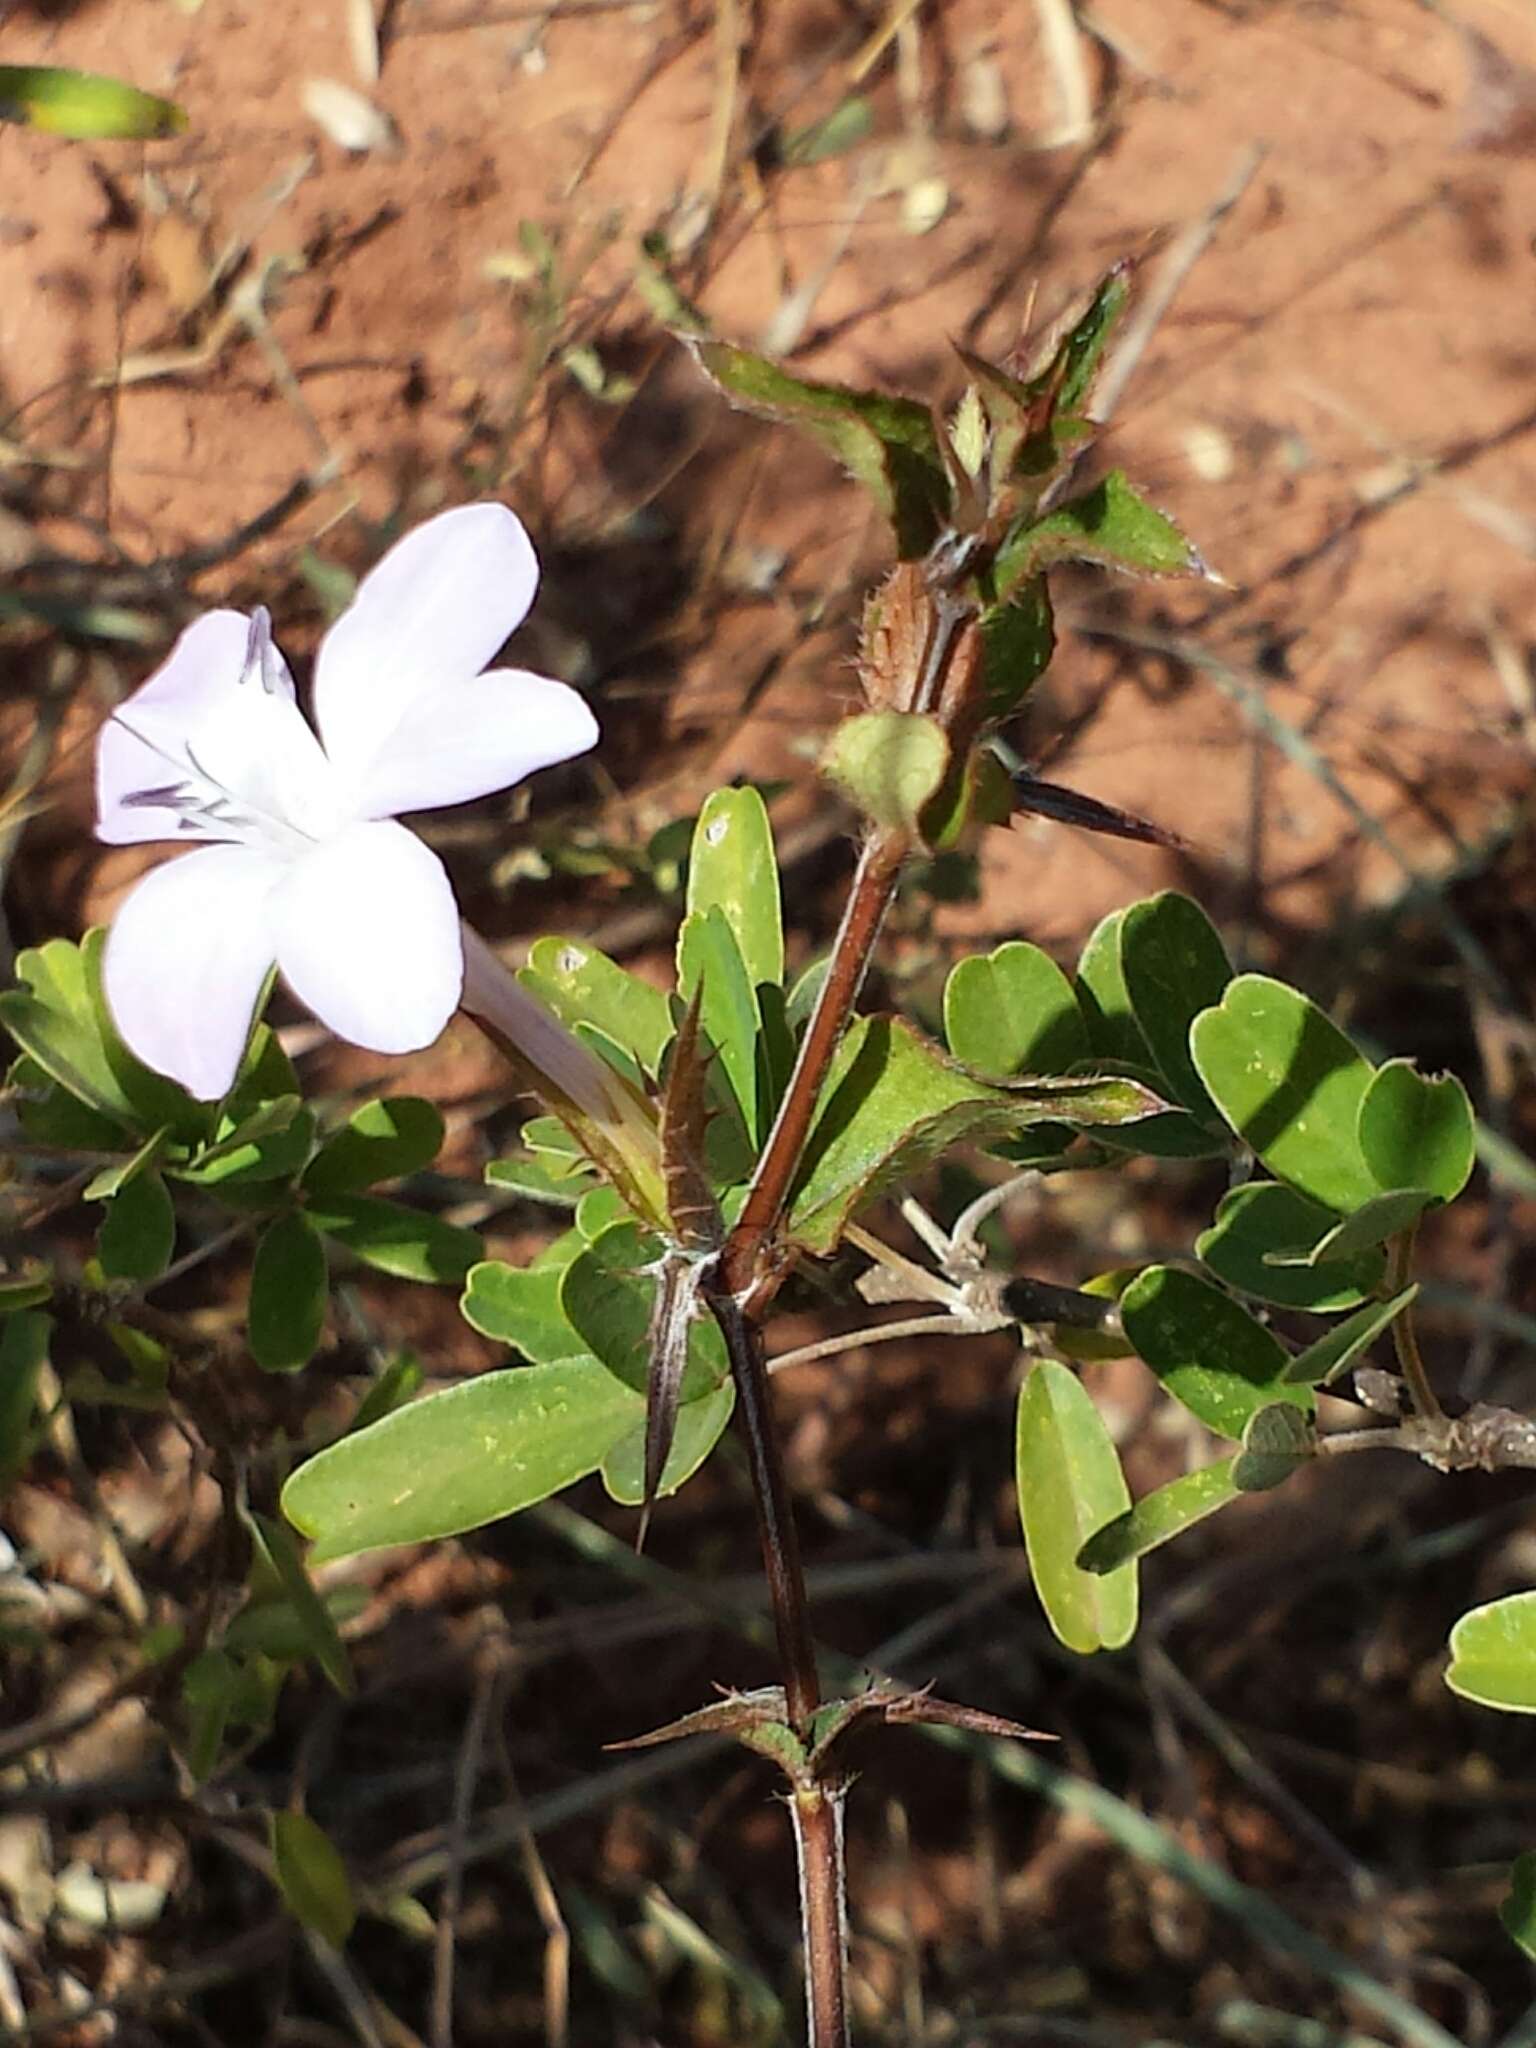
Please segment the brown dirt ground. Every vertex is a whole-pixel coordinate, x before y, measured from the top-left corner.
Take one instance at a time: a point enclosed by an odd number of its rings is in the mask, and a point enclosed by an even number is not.
[[[1224,586],[1068,587],[1062,649],[1022,739],[1060,778],[1173,826],[1187,850],[1138,849],[1033,823],[992,835],[962,901],[910,904],[894,928],[890,970],[919,993],[958,943],[1024,933],[1068,955],[1105,909],[1173,881],[1203,897],[1250,963],[1286,965],[1397,1048],[1484,1064],[1485,1096],[1510,1129],[1530,1128],[1518,1043],[1531,996],[1529,816],[1536,535],[1535,74],[1494,74],[1488,48],[1536,68],[1536,21],[1516,0],[1466,0],[1459,17],[1404,0],[1098,0],[1080,10],[973,0],[865,11],[828,0],[526,7],[384,0],[381,148],[348,154],[305,114],[307,78],[359,83],[343,0],[0,4],[0,60],[95,67],[178,97],[192,125],[169,144],[80,147],[0,127],[0,568],[25,593],[119,601],[137,640],[0,624],[13,677],[0,727],[13,751],[56,716],[49,770],[6,884],[16,945],[101,917],[143,858],[90,847],[85,744],[101,711],[200,604],[261,593],[301,655],[318,631],[325,565],[364,566],[395,528],[464,495],[504,494],[536,532],[546,577],[525,657],[593,688],[608,734],[600,756],[535,793],[537,831],[637,845],[729,775],[784,779],[791,918],[806,950],[826,931],[844,830],[807,763],[844,690],[858,599],[882,551],[863,501],[815,454],[721,410],[635,289],[638,237],[664,232],[685,285],[723,332],[779,347],[802,370],[954,396],[952,337],[999,354],[1070,306],[1113,259],[1140,254],[1150,290],[1188,263],[1104,434],[1100,459],[1125,465],[1198,539]],[[1066,1669],[1020,1596],[951,1615],[932,1662],[943,1689],[1068,1730],[1064,1760],[1140,1804],[1477,2041],[1530,1995],[1492,1912],[1533,1793],[1514,1740],[1443,1696],[1435,1660],[1449,1614],[1531,1574],[1519,1489],[1370,1476],[1320,1488],[1304,1529],[1267,1507],[1156,1581],[1167,1618],[1138,1672]],[[1114,1851],[1097,1826],[935,1761],[903,1736],[870,1760],[857,1825],[855,1939],[870,2039],[953,2040],[1268,2038],[1239,1998],[1366,2030],[1384,2023]],[[409,1831],[443,1826],[464,1704],[493,1651],[512,1674],[508,1738],[522,1788],[538,1798],[593,1772],[596,1744],[696,1703],[712,1678],[756,1678],[733,1634],[518,1524],[466,1549],[367,1572],[370,1694],[346,1716],[320,1709],[242,1789],[279,1805],[303,1783],[358,1863],[388,1874]],[[425,2032],[431,1953],[368,1922],[349,1979],[290,1946],[232,1831],[64,1805],[47,1853],[4,1848],[22,1992],[46,2006],[71,1975],[103,1997],[171,1983],[121,2039],[331,2040]],[[687,1949],[666,1899],[785,1988],[787,1855],[761,1779],[714,1760],[574,1821],[546,1843],[553,1885],[576,1931],[576,2040],[751,2040],[750,1992]],[[812,1556],[826,1566],[920,1541],[971,1569],[1005,1479],[1006,1345],[942,1360],[874,1351],[807,1372],[787,1397],[797,1478],[819,1498]],[[514,1846],[465,1878],[459,2040],[542,2040],[541,1936]],[[500,804],[435,828],[488,927],[509,940],[572,921],[654,968],[667,923],[619,883],[485,879],[515,812]],[[108,1426],[90,1452],[157,1557],[168,1599],[218,1520],[179,1439]],[[29,1923],[13,1873],[77,1857],[166,1873],[176,1904],[159,1929],[75,1949]],[[1062,1199],[1039,1224],[1041,1264],[1063,1274],[1186,1241],[1187,1219],[1147,1178]],[[500,1117],[495,1064],[460,1030],[389,1078],[454,1106],[453,1167],[471,1177]],[[662,1518],[660,1564],[749,1573],[741,1483],[732,1470]],[[1495,1201],[1440,1248],[1445,1271],[1520,1303],[1523,1212]],[[101,1596],[64,1484],[30,1491],[18,1529],[80,1598]],[[462,1372],[490,1351],[421,1297],[361,1289],[361,1309]],[[1385,1533],[1466,1527],[1433,1566],[1340,1583],[1336,1563]],[[895,1580],[868,1604],[829,1603],[826,1639],[866,1651],[913,1618],[913,1587]],[[871,132],[841,155],[797,168],[777,145],[861,93]],[[1176,1689],[1182,1671],[1291,1789],[1231,1768]],[[138,1722],[66,1776],[130,1771],[147,1751]],[[1131,1451],[1138,1484],[1171,1470],[1189,1447],[1142,1428]],[[1139,1387],[1107,1375],[1104,1397],[1137,1430]],[[321,1049],[327,1077],[361,1087],[371,1064]],[[175,1980],[208,1950],[228,1966],[183,1995]],[[554,282],[528,256],[527,222],[549,238]],[[1338,1830],[1320,1849],[1288,1800]]]

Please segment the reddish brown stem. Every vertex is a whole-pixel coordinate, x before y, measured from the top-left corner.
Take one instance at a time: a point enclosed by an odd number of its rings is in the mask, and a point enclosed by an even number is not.
[[[875,943],[911,843],[909,832],[899,827],[872,828],[865,840],[820,993],[764,1151],[759,1158],[742,1212],[725,1245],[721,1269],[727,1289],[739,1296],[760,1281],[766,1291],[754,1296],[753,1309],[759,1315],[774,1291],[771,1277],[759,1274],[759,1259],[779,1221],[805,1145],[820,1090],[859,993]]]
[[[842,1783],[797,1787],[789,1802],[796,1840],[805,1964],[808,2033],[811,2048],[848,2048],[846,1879],[843,1838],[843,1808],[847,1786]]]

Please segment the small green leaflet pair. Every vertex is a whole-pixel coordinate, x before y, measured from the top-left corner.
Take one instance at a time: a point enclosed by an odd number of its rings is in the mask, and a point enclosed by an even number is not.
[[[1176,1108],[1148,1123],[1094,1135],[1101,1144],[1188,1157],[1248,1150],[1276,1177],[1251,1181],[1227,1194],[1195,1249],[1213,1279],[1163,1264],[1115,1279],[1126,1345],[1203,1425],[1239,1447],[1222,1461],[1179,1478],[1132,1506],[1109,1434],[1082,1384],[1060,1364],[1037,1365],[1026,1381],[1019,1404],[1017,1458],[1021,1512],[1038,1588],[1055,1632],[1080,1652],[1122,1646],[1136,1628],[1135,1560],[1241,1495],[1279,1485],[1312,1456],[1315,1388],[1336,1382],[1416,1299],[1415,1284],[1388,1285],[1386,1246],[1463,1188],[1473,1167],[1475,1122],[1465,1091],[1454,1078],[1426,1079],[1401,1059],[1374,1067],[1306,997],[1263,975],[1233,977],[1218,936],[1194,903],[1170,892],[1111,915],[1087,942],[1074,986],[1036,949],[1013,946],[955,969],[945,1001],[951,1046],[982,1065],[1092,1052],[1155,1089]],[[1238,1297],[1342,1318],[1298,1354],[1290,1351]]]

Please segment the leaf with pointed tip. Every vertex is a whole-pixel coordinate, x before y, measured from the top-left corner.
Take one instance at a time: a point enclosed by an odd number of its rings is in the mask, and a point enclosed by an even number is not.
[[[1284,1377],[1288,1383],[1325,1387],[1333,1385],[1415,1299],[1420,1289],[1415,1282],[1383,1302],[1370,1302],[1337,1325],[1291,1360]]]
[[[988,954],[961,960],[948,977],[943,998],[945,1033],[952,1054],[972,1070],[1002,1079],[1021,1074],[1061,1073],[1089,1055],[1087,1032],[1069,981],[1049,955],[1027,942],[1014,940]]]
[[[1312,1403],[1311,1389],[1286,1384],[1289,1355],[1273,1334],[1226,1294],[1188,1273],[1166,1266],[1151,1266],[1121,1295],[1121,1323],[1140,1357],[1175,1397],[1214,1432],[1238,1440],[1254,1412],[1283,1399],[1310,1413]]]
[[[1280,1182],[1258,1181],[1230,1190],[1221,1199],[1212,1225],[1196,1239],[1196,1255],[1228,1287],[1268,1303],[1324,1313],[1351,1308],[1374,1293],[1384,1274],[1384,1258],[1379,1249],[1366,1249],[1354,1257],[1280,1266],[1271,1261],[1276,1246],[1315,1248],[1336,1226],[1336,1214]]]
[[[698,998],[704,1036],[718,1054],[725,1095],[730,1100],[735,1117],[751,1141],[759,1145],[765,1136],[771,1110],[761,1091],[763,1076],[759,1060],[760,1009],[731,925],[719,904],[705,911],[688,914],[680,925],[677,948],[679,993],[689,1004]]]
[[[1266,1255],[1266,1263],[1275,1268],[1313,1267],[1353,1260],[1384,1244],[1408,1228],[1435,1198],[1421,1187],[1390,1190],[1369,1199],[1313,1243],[1296,1248],[1280,1245]]]
[[[587,1021],[629,1050],[647,1074],[656,1075],[664,1048],[672,1034],[672,1017],[665,993],[626,971],[584,940],[543,936],[532,945],[527,965],[518,971],[518,982],[568,1026]]]
[[[735,405],[762,417],[799,427],[831,452],[868,492],[893,529],[899,554],[906,560],[925,554],[950,517],[948,485],[930,409],[916,401],[793,376],[768,358],[724,342],[692,338],[690,344],[701,367]]]
[[[1231,1466],[1234,1487],[1245,1493],[1267,1491],[1279,1486],[1316,1455],[1315,1435],[1309,1418],[1286,1399],[1258,1408],[1249,1418],[1242,1432],[1242,1449]]]
[[[1475,1117],[1464,1086],[1453,1076],[1421,1076],[1408,1060],[1394,1059],[1377,1070],[1360,1103],[1357,1130],[1360,1148],[1370,1169],[1384,1189],[1422,1188],[1443,1203],[1453,1201],[1465,1186],[1475,1161]]]
[[[1130,1507],[1130,1498],[1112,1440],[1095,1404],[1071,1370],[1053,1361],[1040,1360],[1031,1368],[1020,1390],[1016,1430],[1016,1481],[1025,1541],[1035,1586],[1052,1630],[1067,1647],[1082,1655],[1123,1647],[1135,1632],[1138,1607],[1137,1571],[1133,1562],[1103,1576],[1083,1571],[1076,1560],[1087,1539]]]
[[[982,643],[982,666],[987,715],[992,721],[1002,721],[1017,711],[1031,687],[1047,669],[1055,650],[1054,614],[1045,577],[1040,575],[1017,582],[1008,600],[988,607],[978,620]]]
[[[747,976],[753,986],[783,983],[784,949],[776,851],[767,809],[759,790],[751,786],[718,789],[705,800],[695,827],[689,861],[686,909],[690,913],[704,913],[717,905],[731,926]]]
[[[1157,576],[1210,575],[1202,557],[1174,522],[1139,494],[1121,471],[1114,470],[1081,496],[1067,501],[1010,536],[1000,548],[994,566],[995,585],[1000,595],[1008,596],[1017,585],[1054,564],[1069,561],[1087,562],[1132,573]]]
[[[1361,1105],[1374,1070],[1324,1013],[1293,988],[1262,975],[1246,974],[1230,982],[1219,1005],[1199,1015],[1191,1030],[1191,1048],[1196,1068],[1224,1118],[1275,1175],[1341,1215],[1357,1209],[1379,1192],[1379,1185],[1361,1151],[1356,1132]]]
[[[246,1518],[257,1555],[279,1587],[300,1628],[303,1646],[301,1654],[311,1656],[339,1694],[349,1698],[355,1689],[349,1658],[331,1613],[313,1585],[291,1532],[282,1524],[253,1511]]]
[[[301,1532],[314,1540],[313,1564],[397,1544],[425,1541],[474,1529],[534,1504],[597,1470],[615,1443],[642,1424],[641,1398],[594,1358],[489,1373],[413,1402],[330,1446],[294,1471],[283,1491],[283,1511]]]
[[[1097,1574],[1113,1571],[1153,1551],[1234,1500],[1239,1493],[1233,1477],[1236,1455],[1178,1477],[1136,1502],[1132,1508],[1096,1531],[1078,1552],[1077,1563],[1081,1570]]]

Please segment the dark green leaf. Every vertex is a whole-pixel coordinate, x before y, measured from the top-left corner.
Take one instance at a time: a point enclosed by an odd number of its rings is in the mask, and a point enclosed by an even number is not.
[[[1443,1202],[1453,1201],[1466,1185],[1475,1160],[1475,1117],[1465,1089],[1454,1076],[1424,1077],[1406,1060],[1391,1060],[1376,1072],[1359,1107],[1357,1134],[1365,1161],[1383,1189],[1422,1188]]]
[[[1515,1858],[1510,1870],[1510,1891],[1500,1905],[1499,1916],[1504,1929],[1530,1960],[1536,1961],[1536,1853],[1527,1851]]]
[[[327,1270],[324,1246],[305,1214],[296,1211],[280,1216],[268,1227],[258,1244],[251,1273],[248,1309],[248,1339],[253,1357],[265,1371],[290,1372],[303,1368],[319,1345],[327,1302]]]
[[[1088,1056],[1087,1032],[1069,981],[1053,960],[1038,947],[1016,940],[986,955],[960,961],[948,977],[943,998],[945,1032],[951,1053],[965,1065],[991,1078],[1062,1073]]]
[[[987,716],[999,722],[1016,712],[1029,690],[1050,663],[1055,647],[1053,612],[1045,577],[1041,574],[1018,584],[1007,602],[991,606],[981,614],[979,625],[983,647],[982,663]]]
[[[284,1513],[314,1542],[313,1563],[391,1545],[424,1541],[473,1529],[534,1504],[598,1469],[614,1443],[643,1423],[643,1399],[595,1359],[489,1373],[416,1401],[321,1452],[292,1474],[283,1492]]]
[[[210,1649],[196,1655],[182,1676],[182,1695],[189,1719],[186,1765],[194,1781],[200,1785],[210,1776],[218,1761],[226,1729],[231,1720],[242,1685],[241,1672],[233,1659],[220,1649]]]
[[[702,368],[736,405],[764,417],[798,426],[835,456],[869,494],[893,528],[900,556],[910,560],[925,553],[949,519],[949,490],[929,408],[911,400],[798,378],[767,358],[725,343],[694,339],[691,344]]]
[[[1082,1570],[1077,1558],[1088,1539],[1130,1507],[1130,1499],[1112,1440],[1090,1396],[1068,1367],[1043,1359],[1031,1367],[1019,1394],[1016,1436],[1016,1479],[1025,1541],[1035,1586],[1052,1630],[1065,1645],[1080,1654],[1123,1647],[1135,1633],[1138,1607],[1137,1571],[1133,1562],[1103,1575]]]
[[[630,1388],[643,1395],[649,1379],[651,1329],[658,1281],[652,1268],[660,1247],[632,1224],[618,1224],[606,1231],[565,1269],[560,1296],[562,1310],[590,1353]],[[689,1341],[689,1364],[680,1395],[685,1405],[715,1389],[727,1375],[727,1361],[720,1333],[712,1318],[703,1315],[692,1324]]]
[[[352,1419],[351,1428],[357,1430],[365,1428],[403,1406],[418,1393],[425,1375],[420,1362],[413,1352],[402,1351],[383,1371],[365,1393]]]
[[[1273,1267],[1316,1266],[1354,1260],[1382,1245],[1410,1226],[1435,1197],[1419,1187],[1393,1190],[1373,1197],[1330,1229],[1313,1245],[1299,1247],[1279,1246],[1269,1254],[1267,1262]]]
[[[119,1150],[127,1141],[123,1124],[88,1106],[52,1077],[35,1059],[24,1053],[11,1064],[7,1078],[23,1134],[32,1144],[91,1152],[109,1152]]]
[[[431,1102],[413,1096],[371,1100],[353,1112],[345,1128],[326,1139],[302,1176],[309,1195],[320,1198],[359,1193],[379,1183],[416,1173],[430,1165],[440,1150],[444,1132],[443,1116]]]
[[[314,1588],[291,1532],[278,1522],[254,1512],[247,1518],[257,1555],[280,1587],[302,1630],[305,1655],[312,1657],[339,1694],[347,1698],[355,1691],[350,1662],[329,1609]]]
[[[175,1217],[171,1198],[159,1173],[148,1171],[129,1181],[110,1201],[98,1235],[98,1253],[104,1274],[110,1279],[143,1283],[159,1277],[171,1260],[175,1237]]]
[[[761,1073],[758,1052],[760,1014],[754,987],[748,975],[731,925],[719,904],[704,912],[692,912],[683,919],[678,938],[678,990],[686,1003],[700,996],[703,1033],[717,1051],[742,1128],[759,1144],[765,1136],[771,1108],[760,1096]]]
[[[221,1137],[198,1152],[188,1164],[173,1169],[177,1178],[202,1187],[259,1187],[269,1182],[294,1179],[304,1167],[313,1148],[315,1119],[294,1092],[261,1103],[250,1115],[236,1119],[226,1115],[220,1119]]]
[[[1335,1383],[1415,1299],[1419,1291],[1417,1284],[1408,1286],[1384,1302],[1370,1302],[1329,1331],[1292,1360],[1285,1375],[1287,1383],[1327,1387]]]
[[[376,1197],[364,1196],[312,1197],[305,1209],[311,1223],[331,1240],[374,1269],[409,1281],[461,1286],[473,1264],[483,1257],[483,1246],[477,1233],[451,1224],[437,1216]]]
[[[12,1274],[0,1279],[0,1316],[37,1307],[47,1302],[53,1294],[54,1284],[50,1269],[41,1265],[30,1267],[24,1274]]]
[[[1184,1474],[1140,1499],[1130,1510],[1098,1530],[1081,1549],[1076,1562],[1082,1570],[1094,1573],[1112,1572],[1159,1547],[1238,1497],[1238,1489],[1233,1479],[1234,1456],[1193,1472]]]
[[[1267,1491],[1281,1485],[1316,1454],[1315,1439],[1310,1420],[1286,1399],[1255,1410],[1244,1427],[1241,1451],[1232,1465],[1232,1480],[1238,1490],[1245,1493]]]
[[[1080,497],[1070,499],[1014,535],[1000,548],[994,571],[997,589],[1003,594],[1056,562],[1079,561],[1136,573],[1156,575],[1209,574],[1200,555],[1172,520],[1148,503],[1116,469]]]
[[[169,1132],[163,1129],[154,1134],[130,1157],[98,1172],[87,1184],[81,1198],[91,1201],[108,1200],[159,1161],[166,1148]]]
[[[48,66],[0,65],[0,119],[22,123],[46,133],[73,139],[159,139],[178,133],[187,127],[187,117],[179,105],[107,76]]]
[[[1174,1396],[1214,1432],[1238,1440],[1253,1414],[1279,1400],[1288,1400],[1307,1412],[1313,1404],[1310,1389],[1286,1384],[1289,1356],[1275,1337],[1226,1294],[1191,1275],[1165,1265],[1149,1267],[1123,1294],[1120,1305],[1123,1326],[1138,1354]]]
[[[1134,1015],[1124,979],[1121,946],[1125,911],[1117,910],[1102,919],[1085,944],[1077,969],[1077,997],[1087,1025],[1091,1051],[1102,1059],[1113,1061],[1153,1078],[1157,1072],[1156,1062]]]
[[[1369,1064],[1318,1008],[1283,983],[1253,974],[1238,977],[1228,987],[1219,1006],[1203,1013],[1194,1024],[1190,1040],[1196,1068],[1226,1120],[1274,1173],[1328,1208],[1346,1214],[1372,1198],[1380,1187],[1362,1155],[1356,1133],[1360,1106],[1373,1075]]]
[[[1190,1028],[1201,1011],[1220,1002],[1232,973],[1221,939],[1199,906],[1186,896],[1169,890],[1127,909],[1120,929],[1120,963],[1127,998],[1141,1033],[1172,1096],[1198,1118],[1215,1120],[1218,1113],[1197,1071],[1189,1049]]]
[[[1270,1262],[1270,1254],[1281,1247],[1315,1247],[1336,1225],[1334,1213],[1279,1182],[1252,1182],[1222,1196],[1213,1225],[1196,1239],[1196,1255],[1229,1287],[1269,1303],[1324,1313],[1350,1308],[1374,1293],[1384,1274],[1384,1258],[1378,1250],[1367,1250],[1352,1259],[1279,1266]]]
[[[50,1316],[25,1308],[0,1318],[0,1499],[27,1462],[32,1450],[32,1429],[40,1375],[47,1361],[53,1322]]]
[[[344,1860],[323,1830],[305,1814],[285,1811],[272,1815],[272,1846],[276,1881],[288,1909],[305,1928],[338,1949],[345,1944],[356,1921],[356,1908]]]
[[[687,912],[702,915],[717,907],[730,925],[750,986],[783,983],[784,952],[776,850],[765,803],[757,789],[749,786],[716,790],[705,801],[693,834],[688,873]]]

